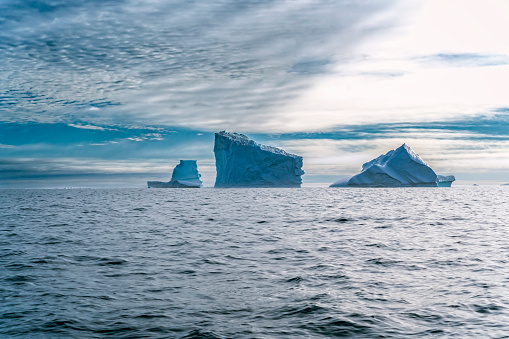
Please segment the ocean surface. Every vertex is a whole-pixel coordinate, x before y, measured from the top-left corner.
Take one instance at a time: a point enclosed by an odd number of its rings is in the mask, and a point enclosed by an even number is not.
[[[326,188],[278,189],[114,189],[0,190],[0,337],[51,338],[317,338],[349,337],[368,338],[448,337],[467,338],[509,338],[509,187],[457,187],[448,188],[398,188],[384,189]]]

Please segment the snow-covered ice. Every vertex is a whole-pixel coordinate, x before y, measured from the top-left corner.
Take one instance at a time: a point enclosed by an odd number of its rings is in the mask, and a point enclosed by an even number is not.
[[[361,172],[351,177],[345,178],[334,183],[329,187],[437,187],[437,175],[408,145],[404,144],[400,147],[363,164]]]
[[[174,168],[172,176],[170,182],[148,181],[147,183],[149,188],[197,188],[201,187],[202,183],[200,179],[201,176],[198,171],[197,164],[197,160],[180,160],[180,163]]]
[[[243,134],[222,131],[215,134],[215,141],[214,150],[216,161],[216,167],[217,173],[215,187],[300,187],[302,182],[301,175],[305,174],[302,169],[303,161],[302,157],[288,153],[281,149],[256,143]]]

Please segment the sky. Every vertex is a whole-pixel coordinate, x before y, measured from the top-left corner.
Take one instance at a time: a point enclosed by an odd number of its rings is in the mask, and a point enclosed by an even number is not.
[[[509,3],[505,0],[235,0],[187,1],[167,0],[0,0],[0,188],[55,187],[144,187],[147,180],[169,181],[173,167],[182,159],[196,159],[206,187],[215,181],[214,132],[224,130],[246,134],[257,142],[281,148],[304,157],[304,185],[325,185],[358,172],[363,163],[407,142],[438,174],[455,174],[458,184],[509,184],[509,97],[506,84],[509,77]]]

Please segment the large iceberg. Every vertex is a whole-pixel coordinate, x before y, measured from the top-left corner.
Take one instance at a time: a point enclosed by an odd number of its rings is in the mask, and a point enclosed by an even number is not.
[[[147,184],[149,188],[201,188],[202,182],[200,179],[201,176],[198,171],[197,164],[197,160],[180,160],[180,163],[174,168],[172,176],[170,182],[148,181]]]
[[[345,178],[334,183],[329,187],[437,187],[437,175],[408,145],[404,144],[400,147],[363,164],[361,172],[351,177]]]
[[[302,157],[288,153],[281,149],[273,147],[262,145],[255,142],[243,134],[233,133],[223,131],[215,134],[215,141],[214,150],[216,161],[216,167],[217,173],[215,187],[300,187],[302,183],[301,176],[305,173],[302,169],[303,161]]]

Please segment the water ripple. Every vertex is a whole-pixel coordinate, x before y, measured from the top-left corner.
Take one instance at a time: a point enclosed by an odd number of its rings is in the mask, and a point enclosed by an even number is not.
[[[342,337],[377,338],[428,337],[505,337],[509,331],[509,247],[506,240],[509,215],[509,202],[500,198],[509,194],[508,187],[457,187],[450,189],[333,189],[320,188],[290,189],[186,190],[182,189],[154,190],[109,189],[97,190],[2,190],[0,196],[0,337],[99,338],[293,338]]]

